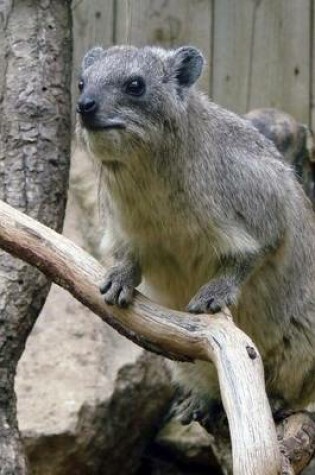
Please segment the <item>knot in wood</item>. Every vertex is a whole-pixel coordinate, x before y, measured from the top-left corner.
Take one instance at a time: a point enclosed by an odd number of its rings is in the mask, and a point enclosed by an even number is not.
[[[257,354],[256,350],[252,347],[250,346],[246,346],[246,350],[250,358],[251,359],[253,360],[257,358]]]

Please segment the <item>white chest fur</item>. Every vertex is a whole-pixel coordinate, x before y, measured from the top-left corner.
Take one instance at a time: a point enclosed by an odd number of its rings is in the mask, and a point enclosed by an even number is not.
[[[129,168],[106,174],[107,201],[110,209],[110,228],[107,234],[107,240],[111,246],[118,242],[128,245],[140,261],[144,280],[143,291],[153,299],[172,308],[183,309],[200,287],[212,278],[219,269],[220,256],[232,249],[255,246],[255,244],[245,233],[227,226],[215,227],[210,217],[200,216],[200,210],[196,210],[159,178],[150,179],[152,172],[135,175]]]

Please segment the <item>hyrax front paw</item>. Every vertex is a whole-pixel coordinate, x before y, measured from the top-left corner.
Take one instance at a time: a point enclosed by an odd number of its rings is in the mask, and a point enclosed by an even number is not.
[[[100,291],[104,296],[105,302],[110,305],[117,305],[120,307],[126,307],[132,303],[135,288],[139,285],[141,278],[141,273],[138,265],[129,262],[119,264],[111,268],[108,272],[103,283],[100,285]]]
[[[231,305],[236,302],[237,294],[237,288],[229,278],[221,278],[210,282],[202,287],[189,303],[187,307],[187,310],[192,313],[215,313],[227,306]]]

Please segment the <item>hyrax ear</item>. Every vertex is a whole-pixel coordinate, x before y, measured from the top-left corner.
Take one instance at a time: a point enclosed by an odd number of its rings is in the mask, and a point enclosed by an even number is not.
[[[172,59],[172,70],[173,74],[181,86],[188,87],[192,86],[197,80],[201,74],[204,62],[203,56],[199,50],[194,47],[190,46],[184,46],[175,50]]]
[[[100,59],[105,50],[101,47],[94,47],[88,51],[85,55],[82,62],[82,69],[84,70],[93,64],[94,64],[94,62]]]

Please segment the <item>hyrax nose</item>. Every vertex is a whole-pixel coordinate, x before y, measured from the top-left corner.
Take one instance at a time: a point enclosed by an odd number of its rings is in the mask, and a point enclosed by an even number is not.
[[[96,102],[93,98],[86,96],[80,98],[77,104],[77,112],[81,114],[83,116],[91,115],[92,114],[96,111],[97,107],[97,103]]]

